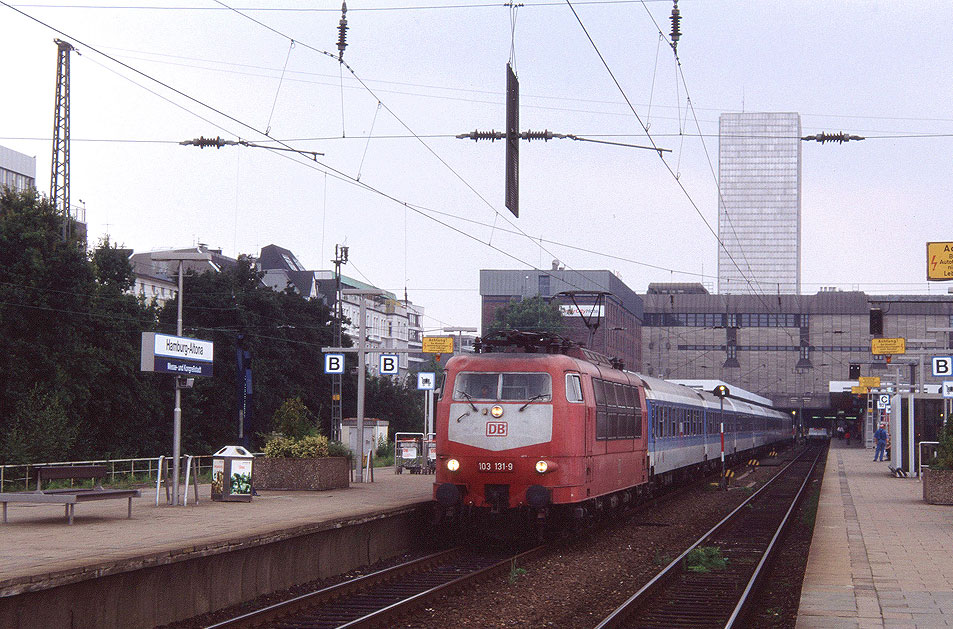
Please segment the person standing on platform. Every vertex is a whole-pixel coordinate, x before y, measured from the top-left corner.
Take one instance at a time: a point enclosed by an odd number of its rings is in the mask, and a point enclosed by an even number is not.
[[[874,437],[877,443],[875,452],[874,461],[884,461],[884,456],[888,435],[884,424],[881,424],[877,431],[874,432]]]

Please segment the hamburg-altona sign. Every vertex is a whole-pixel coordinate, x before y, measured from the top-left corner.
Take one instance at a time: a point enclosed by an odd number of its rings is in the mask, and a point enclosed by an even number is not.
[[[151,332],[143,332],[141,344],[141,370],[168,373],[192,377],[198,376],[209,377],[213,375],[213,342],[185,337],[180,337]]]

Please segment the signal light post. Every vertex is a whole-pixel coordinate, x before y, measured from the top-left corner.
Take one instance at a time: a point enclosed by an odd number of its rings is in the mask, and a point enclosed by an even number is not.
[[[722,384],[715,387],[713,393],[720,401],[720,412],[719,416],[720,424],[721,464],[721,474],[719,486],[721,490],[726,490],[725,471],[725,452],[724,423],[723,412],[724,398],[729,395],[729,391],[728,387]]]

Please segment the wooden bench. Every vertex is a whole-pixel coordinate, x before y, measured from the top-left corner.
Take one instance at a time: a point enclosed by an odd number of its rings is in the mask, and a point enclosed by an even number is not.
[[[11,502],[34,503],[57,503],[65,505],[65,515],[70,525],[72,524],[75,504],[88,501],[124,498],[128,500],[127,518],[131,518],[131,498],[141,496],[139,489],[103,489],[100,482],[92,489],[76,488],[49,490],[42,490],[43,480],[82,479],[101,479],[107,476],[109,470],[104,466],[64,466],[62,467],[42,467],[38,469],[37,480],[37,490],[33,492],[0,492],[0,500],[3,504],[3,522],[7,523],[7,504]]]

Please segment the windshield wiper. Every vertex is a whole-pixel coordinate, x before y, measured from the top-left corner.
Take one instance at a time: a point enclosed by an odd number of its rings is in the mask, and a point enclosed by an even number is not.
[[[474,403],[473,402],[473,398],[467,393],[461,390],[460,394],[467,399],[472,409],[472,410],[476,411],[478,410]]]
[[[518,412],[522,412],[530,403],[539,399],[549,397],[549,394],[542,393],[532,397],[524,404],[518,409]]]

